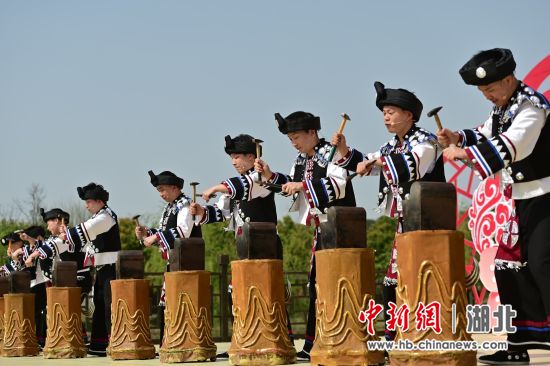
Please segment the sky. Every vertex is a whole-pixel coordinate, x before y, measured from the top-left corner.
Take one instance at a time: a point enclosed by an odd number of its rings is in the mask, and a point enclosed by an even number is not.
[[[415,92],[425,106],[419,126],[435,131],[435,123],[424,114],[435,106],[444,106],[440,115],[444,126],[454,129],[472,127],[487,119],[491,106],[474,87],[464,85],[457,71],[476,51],[497,47],[511,48],[517,63],[516,75],[521,79],[541,60],[550,54],[550,1],[467,0],[451,1],[168,1],[119,0],[115,1],[20,1],[0,0],[0,189],[0,210],[9,210],[15,200],[26,200],[28,188],[35,182],[45,189],[47,208],[78,199],[76,188],[93,181],[104,185],[111,195],[109,204],[120,217],[158,212],[163,203],[149,181],[147,171],[170,170],[185,179],[187,193],[190,181],[199,181],[199,191],[235,174],[224,149],[224,136],[247,133],[264,140],[264,158],[274,170],[288,172],[297,153],[276,127],[274,113],[285,115],[300,109],[321,116],[322,134],[329,139],[339,126],[342,111],[352,116],[345,131],[349,145],[365,152],[374,151],[391,137],[384,127],[381,113],[375,106],[374,81],[381,81],[389,88],[405,88]],[[358,204],[366,208],[368,217],[375,217],[378,177],[353,180]],[[278,198],[279,217],[286,213],[290,202]],[[550,89],[550,79],[541,85],[541,91]]]

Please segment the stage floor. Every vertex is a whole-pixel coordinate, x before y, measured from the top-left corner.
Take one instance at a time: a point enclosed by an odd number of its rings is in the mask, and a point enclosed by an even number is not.
[[[81,359],[74,359],[58,360],[44,359],[41,356],[37,357],[30,357],[12,358],[0,357],[0,366],[38,366],[42,365],[57,366],[82,365],[97,366],[103,365],[122,366],[143,366],[160,365],[159,359],[136,361],[114,361],[109,358],[104,358],[91,356]],[[529,351],[531,361],[530,365],[550,365],[550,351],[536,350]],[[477,341],[500,340],[504,340],[504,336],[490,335],[475,335],[473,339]],[[229,365],[228,360],[221,360],[214,362],[210,362],[200,363],[196,362],[183,364],[202,365]],[[217,343],[219,353],[225,351],[229,348],[229,343]],[[300,350],[303,344],[303,340],[298,340],[295,347]],[[308,362],[302,361],[297,364],[308,364]],[[485,354],[480,352],[478,355]]]

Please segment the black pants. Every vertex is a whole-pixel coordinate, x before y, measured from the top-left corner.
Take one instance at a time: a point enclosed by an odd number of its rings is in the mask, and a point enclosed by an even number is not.
[[[94,286],[94,295],[93,300],[95,308],[92,321],[92,328],[90,349],[96,351],[105,351],[108,344],[111,327],[111,299],[112,301],[110,281],[116,279],[115,265],[113,264],[103,266],[97,271]]]
[[[495,271],[497,283],[502,304],[509,304],[517,311],[517,315],[512,324],[517,327],[516,333],[508,333],[508,340],[510,349],[520,350],[527,349],[550,349],[550,194],[524,200],[515,200],[516,212],[519,219],[519,243],[521,251],[521,262],[527,262],[527,265],[518,270],[512,269],[500,269]]]
[[[77,273],[77,286],[81,288],[81,304],[85,299],[91,290],[93,285],[90,271],[85,271],[83,272]],[[82,322],[82,335],[84,344],[88,344],[89,342],[88,336],[84,322]]]
[[[36,333],[38,344],[42,347],[44,347],[46,338],[47,331],[46,318],[46,307],[47,303],[46,288],[47,288],[46,283],[42,283],[32,287],[31,291],[35,296],[35,310],[34,315],[35,319]]]
[[[396,285],[383,285],[383,290],[382,288],[383,293],[384,309],[384,318],[386,322],[389,320],[389,316],[387,312],[390,309],[389,304],[391,302],[396,303]],[[395,338],[396,332],[385,329],[385,338],[387,341],[391,341]]]
[[[310,272],[308,285],[309,297],[309,302],[307,319],[305,339],[307,344],[312,344],[315,338],[316,320],[316,300],[317,296],[316,289],[316,265],[315,256],[313,256],[312,263],[312,267]],[[309,351],[312,348],[306,349],[309,353]],[[308,348],[306,345],[304,348]]]

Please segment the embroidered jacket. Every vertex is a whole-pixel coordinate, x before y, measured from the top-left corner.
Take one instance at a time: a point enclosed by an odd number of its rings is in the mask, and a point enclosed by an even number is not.
[[[547,160],[550,155],[550,128],[549,124],[550,104],[544,96],[521,82],[507,105],[503,107],[494,107],[489,118],[484,124],[476,128],[458,131],[461,137],[459,143],[466,151],[480,177],[484,179],[498,172],[502,173],[503,183],[512,183],[512,199],[525,199],[535,197],[550,192],[550,165]]]
[[[345,157],[338,157],[337,164],[347,170],[355,171],[358,163],[364,160],[378,159],[382,160],[383,168],[374,167],[368,175],[380,175],[378,202],[380,211],[389,216],[396,217],[402,213],[402,200],[408,197],[412,183],[416,181],[426,181],[445,182],[444,167],[442,155],[442,150],[437,143],[437,139],[434,134],[417,126],[413,125],[409,131],[405,134],[403,143],[396,136],[374,153],[364,154],[355,149],[351,149]]]
[[[181,193],[174,201],[167,204],[164,209],[160,219],[158,228],[149,230],[148,235],[156,235],[158,239],[158,243],[162,256],[165,260],[169,260],[169,250],[173,249],[175,240],[179,238],[202,237],[200,226],[195,226],[193,221],[192,216],[189,212],[189,207],[192,201],[190,198]]]
[[[107,206],[105,206],[88,220],[74,227],[68,228],[66,233],[69,244],[69,251],[74,252],[85,251],[84,267],[90,264],[97,266],[116,263],[117,252],[121,249],[120,235],[117,215]]]
[[[312,218],[316,226],[321,222],[326,221],[326,212],[329,207],[334,206],[356,206],[354,192],[351,182],[347,182],[348,171],[328,160],[332,146],[324,139],[320,139],[319,143],[314,148],[315,152],[312,157],[308,157],[306,154],[300,153],[297,157],[288,176],[280,175],[279,180],[285,183],[289,181],[296,182],[302,182],[304,189],[293,197],[293,203],[291,207],[291,211],[298,211],[299,215],[299,219],[302,224],[310,225]],[[281,189],[269,188],[277,193]]]
[[[216,204],[205,206],[206,212],[200,223],[204,224],[229,220],[229,224],[227,230],[231,230],[237,233],[239,228],[243,226],[244,222],[270,222],[277,223],[277,217],[274,193],[266,188],[260,185],[260,178],[258,173],[252,169],[242,175],[227,179],[222,182],[228,189],[230,193],[221,196]],[[269,182],[276,184],[283,184],[287,181],[284,176],[275,173]]]

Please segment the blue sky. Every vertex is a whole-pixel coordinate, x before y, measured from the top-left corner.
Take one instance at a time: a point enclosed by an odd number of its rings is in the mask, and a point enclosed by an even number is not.
[[[75,187],[94,181],[103,184],[111,193],[110,204],[120,217],[158,211],[161,201],[148,179],[147,171],[171,170],[188,181],[199,181],[204,189],[235,173],[223,149],[225,134],[249,133],[264,140],[264,157],[275,170],[288,171],[296,154],[285,137],[277,131],[273,116],[276,111],[284,115],[299,109],[321,116],[323,134],[329,138],[339,125],[342,111],[353,117],[346,129],[349,144],[365,152],[372,151],[390,138],[383,125],[381,114],[375,107],[373,81],[380,80],[389,87],[402,87],[414,91],[424,103],[424,112],[443,104],[442,123],[454,129],[470,127],[486,119],[491,106],[475,88],[464,85],[456,71],[478,50],[503,46],[513,50],[518,65],[516,74],[521,78],[539,61],[550,53],[549,28],[550,2],[546,1],[305,1],[4,1],[0,1],[0,166],[3,178],[0,184],[0,209],[7,209],[15,199],[26,199],[26,189],[34,182],[44,186],[47,206],[78,199]],[[375,217],[377,178],[355,180],[358,204],[367,208],[369,217]],[[434,131],[434,122],[424,115],[418,124]],[[279,216],[286,211],[287,201],[279,200]]]

